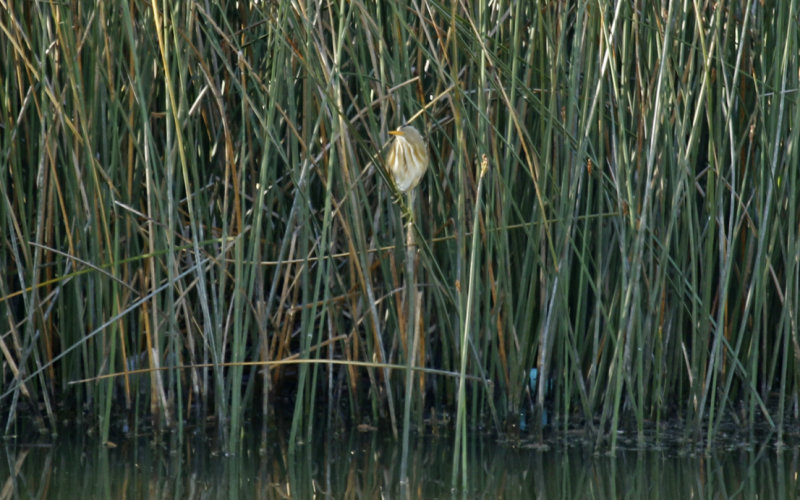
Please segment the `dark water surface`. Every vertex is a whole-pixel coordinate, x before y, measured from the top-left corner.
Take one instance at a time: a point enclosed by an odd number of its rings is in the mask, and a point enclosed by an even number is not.
[[[553,441],[546,451],[520,443],[516,445],[500,444],[490,438],[473,438],[468,444],[467,491],[451,490],[454,451],[452,439],[425,435],[415,437],[410,455],[408,487],[404,490],[399,481],[401,448],[398,443],[377,431],[324,437],[311,444],[301,445],[294,456],[289,455],[286,432],[268,431],[266,443],[256,436],[243,436],[244,450],[239,456],[223,456],[207,438],[191,438],[181,444],[167,433],[159,443],[151,436],[119,442],[113,449],[104,446],[94,437],[67,432],[55,439],[44,438],[35,441],[7,440],[3,443],[0,471],[0,498],[204,498],[441,498],[453,496],[471,498],[545,498],[568,499],[595,498],[800,498],[798,483],[799,447],[788,447],[779,453],[771,441],[714,452],[708,455],[677,450],[620,450],[615,457],[593,454],[588,446]]]

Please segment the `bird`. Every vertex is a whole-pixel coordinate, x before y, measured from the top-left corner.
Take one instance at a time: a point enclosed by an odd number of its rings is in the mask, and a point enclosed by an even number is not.
[[[427,170],[429,161],[428,147],[424,139],[414,126],[401,126],[398,130],[388,132],[394,137],[387,155],[386,164],[399,191],[406,192],[417,186]]]

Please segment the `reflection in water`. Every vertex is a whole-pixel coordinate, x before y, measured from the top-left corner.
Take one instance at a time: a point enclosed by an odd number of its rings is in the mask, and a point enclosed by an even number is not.
[[[307,498],[325,496],[337,498],[396,498],[402,495],[399,481],[400,445],[376,432],[324,438],[311,445],[301,445],[293,458],[288,452],[286,433],[269,431],[266,447],[255,443],[258,439],[245,436],[245,450],[241,456],[227,457],[215,452],[213,444],[203,438],[184,443],[153,443],[152,439],[124,442],[111,449],[101,446],[96,440],[75,435],[60,438],[51,446],[5,442],[0,470],[0,497],[61,498]],[[704,456],[661,451],[620,451],[616,457],[598,456],[577,447],[551,445],[549,451],[512,448],[486,438],[476,438],[470,442],[467,496],[498,498],[710,498],[751,497],[798,498],[798,447],[777,452],[771,444]],[[412,442],[407,496],[417,498],[451,497],[452,440],[424,435]]]

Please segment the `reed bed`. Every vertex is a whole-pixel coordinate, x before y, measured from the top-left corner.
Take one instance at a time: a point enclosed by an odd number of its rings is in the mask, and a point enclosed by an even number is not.
[[[81,411],[108,441],[115,414],[177,430],[212,419],[228,452],[240,449],[244,423],[291,417],[291,442],[310,439],[320,425],[377,425],[393,433],[450,415],[459,440],[471,429],[537,438],[578,428],[588,431],[599,449],[615,450],[620,430],[632,430],[642,443],[648,429],[679,421],[685,437],[712,444],[722,422],[732,419],[748,430],[766,424],[782,444],[786,430],[798,422],[800,271],[798,175],[798,2],[711,1],[675,2],[436,2],[297,1],[5,2],[1,18],[0,301],[2,365],[0,411],[5,434],[14,434],[20,414],[31,415],[43,431],[55,432],[63,412]],[[428,138],[432,162],[411,206],[394,189],[382,163],[387,132],[410,120]],[[417,248],[406,251],[406,223],[410,223]],[[453,467],[467,459],[465,439]]]

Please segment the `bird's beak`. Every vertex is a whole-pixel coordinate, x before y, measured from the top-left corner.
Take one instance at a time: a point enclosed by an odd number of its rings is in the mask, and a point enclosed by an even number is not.
[[[398,130],[396,131],[389,131],[388,134],[395,136],[403,136],[404,134],[404,133]]]

